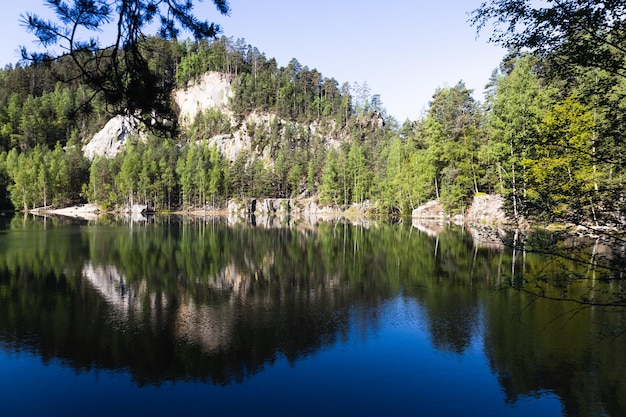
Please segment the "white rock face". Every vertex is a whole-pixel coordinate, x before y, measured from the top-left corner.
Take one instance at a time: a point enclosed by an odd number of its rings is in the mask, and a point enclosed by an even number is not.
[[[274,162],[270,156],[270,147],[252,149],[254,132],[248,132],[248,125],[253,126],[267,133],[271,130],[272,123],[276,121],[276,114],[252,112],[242,121],[237,121],[229,107],[229,100],[233,95],[230,76],[217,72],[207,72],[197,81],[188,84],[186,88],[174,90],[172,96],[178,110],[178,121],[183,128],[190,125],[193,121],[196,115],[209,109],[217,109],[230,118],[231,126],[231,131],[198,140],[206,140],[210,146],[215,145],[222,155],[232,162],[242,151],[252,151],[253,155],[262,159],[266,167],[272,166]],[[82,150],[87,158],[92,159],[96,156],[114,157],[123,149],[129,135],[137,135],[141,139],[144,134],[137,119],[120,116],[115,116],[91,140]],[[318,122],[313,122],[307,126],[298,127],[308,131],[311,137],[316,136],[322,140],[328,149],[338,147],[345,137],[345,132],[335,132],[336,128],[334,121],[330,126],[320,126]],[[282,119],[277,121],[282,134],[286,126],[293,124]]]
[[[474,196],[473,202],[463,215],[452,216],[450,219],[446,214],[440,202],[436,200],[428,202],[412,211],[412,219],[447,220],[457,221],[460,223],[466,222],[471,223],[503,223],[507,221],[507,217],[504,211],[504,198],[500,195],[492,195],[485,194]]]
[[[128,136],[138,134],[138,120],[132,117],[117,115],[108,121],[104,128],[94,135],[90,142],[83,148],[83,153],[88,159],[92,159],[97,156],[104,156],[108,158],[112,158],[120,152],[125,144]]]
[[[211,146],[216,146],[217,150],[227,159],[233,162],[241,151],[249,151],[251,148],[251,139],[248,135],[243,135],[238,131],[231,135],[217,135],[209,139],[208,144]]]
[[[412,218],[429,219],[433,219],[442,220],[446,217],[442,206],[439,201],[435,200],[434,201],[430,201],[423,205],[416,208],[412,211]]]
[[[192,122],[195,117],[198,113],[210,108],[218,108],[228,115],[228,102],[233,93],[231,87],[231,83],[227,75],[216,72],[207,72],[196,83],[190,83],[185,89],[178,89],[173,92],[173,99],[178,108],[179,114],[179,120],[182,125],[187,125]]]
[[[473,202],[467,211],[466,216],[470,221],[477,222],[483,221],[492,222],[505,222],[507,218],[504,208],[504,198],[500,195],[478,195],[474,197]]]

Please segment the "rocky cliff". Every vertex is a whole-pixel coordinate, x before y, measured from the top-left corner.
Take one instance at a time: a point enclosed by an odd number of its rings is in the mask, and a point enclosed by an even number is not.
[[[129,137],[135,135],[142,135],[142,131],[138,119],[131,116],[116,115],[108,121],[104,127],[99,132],[95,134],[83,149],[83,153],[88,159],[92,159],[97,156],[103,156],[108,158],[112,158],[123,149]]]
[[[269,135],[272,129],[279,128],[278,136],[283,137],[288,129],[298,135],[306,134],[308,140],[315,138],[327,148],[339,146],[345,134],[337,129],[332,120],[323,126],[318,122],[303,124],[281,119],[271,113],[253,112],[241,120],[237,119],[229,107],[229,101],[233,94],[232,77],[218,72],[208,72],[198,80],[190,83],[184,88],[173,90],[172,95],[177,113],[179,125],[184,129],[189,128],[197,116],[210,109],[217,110],[230,121],[230,131],[222,132],[206,138],[210,146],[215,145],[223,156],[232,161],[243,151],[249,151],[263,159],[266,166],[273,164],[270,147],[254,139],[255,135],[264,134]],[[83,149],[84,154],[90,159],[96,156],[114,157],[124,146],[128,138],[134,135],[141,135],[143,130],[138,120],[131,117],[115,116],[106,124],[102,130],[95,134]]]
[[[184,88],[173,90],[172,96],[177,112],[179,124],[184,128],[190,125],[198,114],[212,108],[218,109],[232,119],[232,114],[228,109],[228,102],[232,94],[231,79],[225,75],[215,72],[208,72],[196,82],[190,83]],[[129,137],[143,135],[145,131],[136,117],[117,115],[108,121],[104,127],[91,138],[83,148],[83,153],[87,158],[92,159],[96,156],[101,156],[112,158],[123,149]],[[236,151],[230,153],[235,153],[243,147],[239,145],[239,149],[235,146]]]
[[[190,82],[185,88],[174,90],[172,95],[177,111],[179,122],[182,126],[188,126],[198,114],[203,112],[211,108],[215,108],[232,117],[232,112],[228,109],[229,100],[233,93],[231,88],[232,78],[224,74],[216,72],[208,72],[196,82]]]

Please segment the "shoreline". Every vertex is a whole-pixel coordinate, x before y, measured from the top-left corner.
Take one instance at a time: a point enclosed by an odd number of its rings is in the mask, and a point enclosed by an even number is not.
[[[344,208],[329,206],[318,206],[313,198],[277,199],[258,199],[250,198],[242,200],[230,200],[227,207],[185,210],[132,211],[110,210],[103,210],[95,204],[83,204],[59,208],[42,207],[29,210],[28,213],[39,215],[54,215],[87,220],[96,220],[102,216],[128,216],[137,221],[147,221],[146,215],[162,215],[188,216],[196,218],[208,217],[222,217],[230,222],[244,221],[254,214],[256,222],[271,225],[276,221],[284,223],[286,219],[299,223],[303,221],[312,224],[322,221],[346,220],[356,224],[369,224],[373,222],[393,219],[393,216],[383,216],[372,214],[370,204],[354,204]],[[606,237],[619,232],[618,228],[605,225],[593,225],[562,223],[543,223],[524,220],[518,222],[507,217],[499,206],[478,212],[470,206],[465,215],[446,216],[432,201],[421,207],[429,207],[431,210],[416,209],[408,216],[402,216],[401,218],[414,224],[451,224],[461,227],[470,227],[506,231],[519,231],[544,230],[557,232],[562,231],[572,235],[595,237]]]

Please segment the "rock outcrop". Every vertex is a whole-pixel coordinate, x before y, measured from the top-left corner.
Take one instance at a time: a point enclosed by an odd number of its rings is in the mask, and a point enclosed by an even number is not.
[[[347,134],[341,130],[333,121],[328,121],[324,124],[314,121],[306,125],[281,119],[276,114],[264,112],[252,112],[242,120],[238,120],[228,106],[230,99],[233,95],[232,77],[218,72],[208,72],[199,79],[190,83],[184,88],[177,89],[172,92],[172,98],[175,104],[178,116],[178,123],[183,129],[191,124],[198,115],[210,109],[219,110],[230,122],[230,128],[211,137],[205,138],[210,146],[215,146],[226,159],[234,161],[241,152],[250,152],[251,158],[261,158],[266,167],[272,166],[271,147],[264,143],[255,143],[255,136],[264,135],[268,136],[278,126],[278,135],[283,136],[288,129],[293,133],[307,135],[307,140],[315,136],[329,149],[338,147]],[[89,142],[83,149],[85,156],[92,160],[97,155],[112,158],[123,149],[130,135],[142,135],[139,120],[115,115]],[[380,126],[384,121],[378,116],[371,120],[363,121],[367,126],[371,124]]]
[[[141,135],[139,128],[139,122],[137,118],[126,116],[118,115],[110,119],[103,128],[97,133],[93,137],[83,149],[83,153],[88,159],[92,159],[98,156],[103,156],[109,158],[115,157],[123,148],[129,136],[136,135]]]
[[[442,205],[438,200],[434,200],[426,203],[416,208],[412,212],[412,218],[418,219],[437,220],[445,220],[445,213]]]
[[[496,194],[483,194],[479,195],[475,195],[471,204],[465,214],[465,218],[466,222],[473,223],[502,224],[507,223],[509,220],[504,210],[504,200],[503,196]]]
[[[333,221],[347,221],[354,225],[369,227],[374,221],[366,216],[366,211],[369,206],[368,202],[361,204],[355,204],[347,208],[340,208],[336,206],[321,206],[312,198],[297,197],[293,198],[241,199],[231,199],[228,203],[228,224],[235,224],[243,220],[252,221],[256,226],[273,227],[295,222],[301,225],[315,225],[320,222]]]
[[[431,236],[436,236],[445,228],[446,222],[462,225],[472,238],[476,246],[495,249],[501,249],[504,245],[505,230],[508,225],[513,223],[506,215],[503,208],[504,200],[501,195],[494,195],[480,194],[474,196],[472,203],[463,214],[448,217],[439,201],[431,201],[413,210],[412,217],[412,226]]]
[[[435,200],[427,203],[413,210],[412,214],[412,218],[416,219],[433,220],[441,220],[439,221],[449,220],[460,223],[501,225],[510,222],[503,209],[504,201],[502,195],[483,194],[475,195],[471,204],[463,215],[448,216],[439,201]]]
[[[174,102],[177,108],[179,121],[182,126],[187,126],[192,122],[198,113],[201,113],[210,108],[216,108],[228,114],[228,109],[229,99],[232,95],[231,80],[227,75],[217,72],[207,72],[198,81],[189,83],[186,88],[180,89],[176,89],[172,94]]]
[[[173,91],[172,95],[178,111],[179,124],[185,126],[193,121],[196,115],[210,108],[217,108],[231,118],[231,114],[228,108],[229,99],[232,95],[231,82],[228,76],[215,72],[207,72],[199,81],[189,84],[186,88]],[[115,157],[124,147],[129,137],[134,136],[142,138],[143,134],[139,120],[131,116],[116,115],[108,121],[102,129],[96,133],[83,149],[83,153],[89,160],[97,156],[103,156],[109,158]],[[234,156],[245,147],[246,143],[234,147],[234,151],[229,153]],[[215,138],[216,143],[230,138],[230,134]]]

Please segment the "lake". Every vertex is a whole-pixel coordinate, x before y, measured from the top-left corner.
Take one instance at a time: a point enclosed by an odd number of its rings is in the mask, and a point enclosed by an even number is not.
[[[559,241],[549,243],[569,256],[558,258],[534,249],[551,237],[539,236],[519,246],[520,236],[502,235],[504,243],[481,240],[461,228],[443,225],[379,224],[354,225],[344,222],[324,222],[317,225],[287,224],[271,227],[242,223],[230,224],[224,219],[187,219],[160,216],[139,222],[109,219],[94,221],[16,216],[0,218],[0,413],[5,416],[211,415],[336,416],[424,415],[453,416],[626,416],[626,308],[610,305],[624,295],[624,286],[615,271],[605,275],[584,264],[574,266],[572,258],[614,260],[597,243],[585,248]]]

